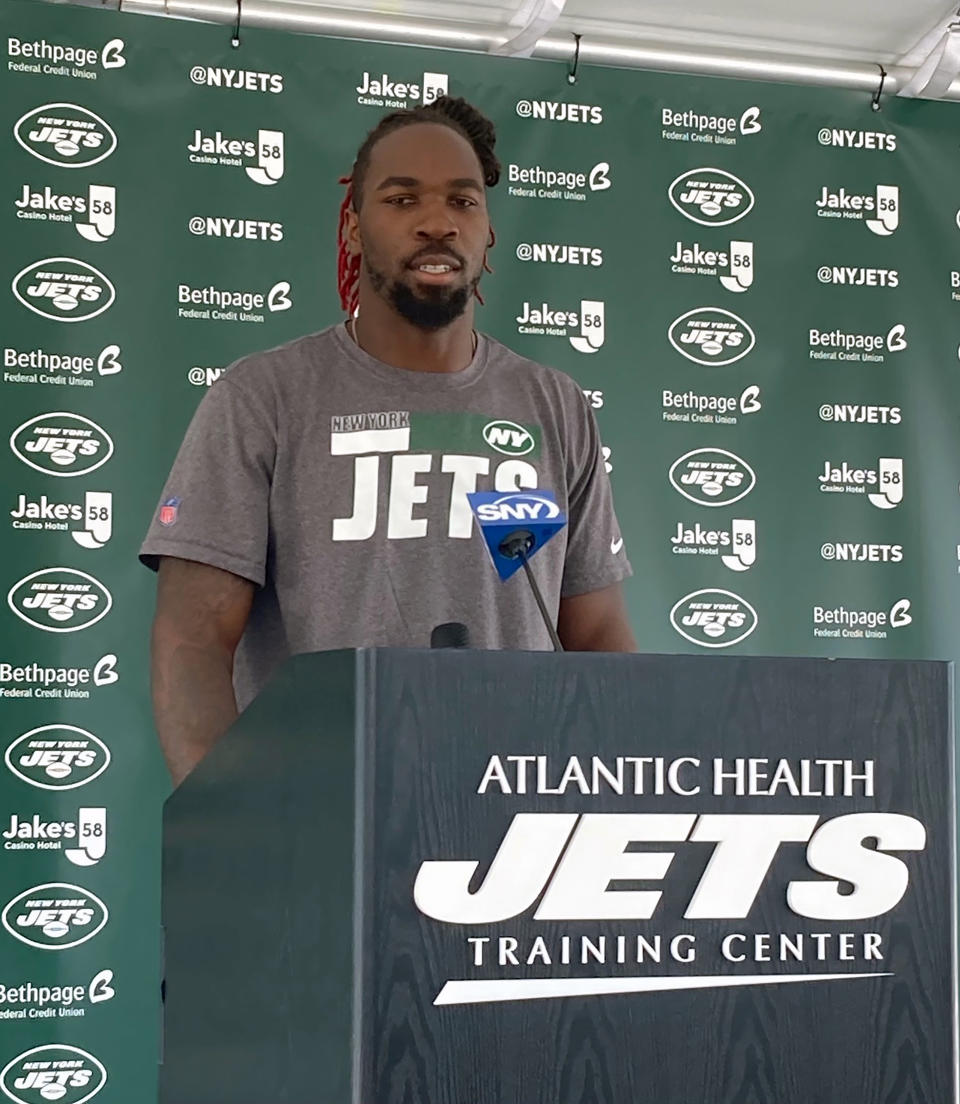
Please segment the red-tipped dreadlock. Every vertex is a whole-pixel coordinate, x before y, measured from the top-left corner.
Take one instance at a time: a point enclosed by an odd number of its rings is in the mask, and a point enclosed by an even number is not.
[[[351,316],[355,313],[358,305],[358,285],[361,260],[359,254],[348,253],[346,242],[346,231],[347,213],[353,202],[353,192],[352,177],[340,177],[339,183],[346,186],[346,191],[340,208],[338,230],[337,278],[341,308]]]
[[[387,134],[404,126],[422,122],[437,123],[449,126],[470,142],[480,162],[485,185],[494,187],[500,178],[501,166],[494,153],[495,131],[492,123],[464,99],[441,96],[431,104],[395,112],[384,117],[367,136],[356,157],[351,175],[340,178],[340,183],[347,188],[340,207],[338,230],[337,278],[341,307],[352,317],[358,306],[361,257],[347,250],[346,233],[347,213],[351,208],[357,210],[371,151],[376,142]],[[492,274],[485,249],[482,270]],[[487,250],[495,244],[495,235],[491,226]],[[484,301],[477,287],[473,293],[482,305]]]

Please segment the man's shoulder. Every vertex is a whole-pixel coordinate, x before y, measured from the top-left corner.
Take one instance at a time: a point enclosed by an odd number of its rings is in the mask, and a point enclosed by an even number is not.
[[[335,332],[339,324],[333,324],[321,330],[297,337],[274,347],[244,355],[228,366],[222,378],[245,390],[249,388],[260,390],[267,382],[279,386],[288,385],[297,386],[305,373],[316,373],[319,366],[328,366],[337,355],[338,347]]]
[[[548,395],[556,395],[565,401],[581,403],[585,400],[580,385],[567,373],[557,368],[524,356],[486,333],[485,340],[489,343],[488,366],[493,368],[495,374],[504,376]]]

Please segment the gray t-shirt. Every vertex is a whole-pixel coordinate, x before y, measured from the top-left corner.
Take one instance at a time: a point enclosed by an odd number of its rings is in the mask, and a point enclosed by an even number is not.
[[[235,684],[241,709],[257,693],[276,664],[290,654],[357,646],[428,646],[432,627],[451,620],[467,624],[473,648],[545,650],[551,646],[523,571],[501,584],[474,523],[465,494],[475,490],[549,489],[568,516],[568,524],[530,562],[555,622],[560,598],[600,589],[631,575],[614,510],[595,420],[582,392],[572,378],[520,356],[483,334],[471,364],[457,374],[428,373],[393,368],[363,353],[340,324],[240,360],[209,390],[188,428],[141,551],[142,561],[155,569],[160,555],[202,561],[257,583],[250,619],[235,658]]]

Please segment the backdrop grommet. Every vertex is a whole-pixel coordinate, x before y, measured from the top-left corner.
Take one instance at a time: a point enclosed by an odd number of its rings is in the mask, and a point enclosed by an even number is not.
[[[237,0],[236,22],[233,31],[231,39],[231,46],[236,49],[241,46],[240,32],[242,13],[242,0]]]

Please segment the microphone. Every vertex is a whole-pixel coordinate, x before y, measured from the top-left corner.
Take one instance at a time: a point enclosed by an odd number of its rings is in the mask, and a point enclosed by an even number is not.
[[[465,624],[457,622],[449,622],[436,625],[431,633],[430,642],[430,648],[469,648],[469,630]]]
[[[567,520],[557,504],[553,492],[538,490],[534,492],[501,493],[497,492],[473,492],[467,496],[489,554],[502,581],[506,581],[522,566],[555,652],[564,651],[529,563],[533,554],[566,525]]]

